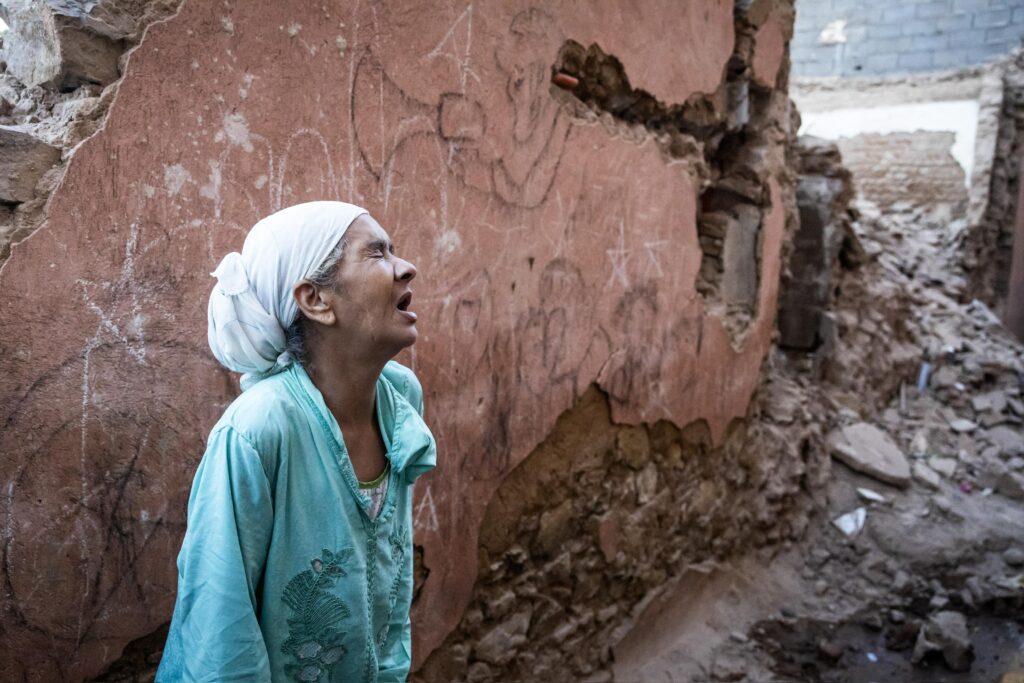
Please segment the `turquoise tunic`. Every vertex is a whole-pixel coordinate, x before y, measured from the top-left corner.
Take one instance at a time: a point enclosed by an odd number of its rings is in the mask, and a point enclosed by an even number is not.
[[[345,683],[406,680],[411,660],[410,608],[412,592],[412,482],[436,464],[435,442],[422,417],[422,390],[412,370],[390,361],[377,381],[376,394],[377,415],[391,467],[385,500],[380,514],[372,521],[366,513],[370,496],[360,490],[338,424],[304,369],[297,363],[244,391],[229,407],[212,430],[189,497],[187,530],[178,559],[178,591],[172,622],[157,676],[158,683],[233,681],[328,681]]]

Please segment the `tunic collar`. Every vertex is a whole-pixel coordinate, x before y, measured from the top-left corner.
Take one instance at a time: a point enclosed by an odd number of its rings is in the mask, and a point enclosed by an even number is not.
[[[431,432],[417,411],[382,372],[377,381],[375,398],[378,421],[393,474],[400,476],[407,484],[411,484],[417,477],[433,468],[436,463],[436,444]],[[317,421],[344,454],[346,462],[341,466],[351,468],[340,426],[333,414],[327,407],[322,394],[299,363],[292,363],[287,372],[290,381],[296,384],[317,414]]]

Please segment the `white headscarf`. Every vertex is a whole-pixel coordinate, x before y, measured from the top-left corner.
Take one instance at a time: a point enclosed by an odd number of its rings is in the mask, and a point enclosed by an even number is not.
[[[300,204],[279,211],[257,222],[247,235],[241,253],[233,252],[226,255],[212,273],[218,280],[211,293],[208,309],[208,342],[217,360],[228,369],[242,374],[241,383],[243,391],[262,379],[287,366],[292,360],[286,350],[286,330],[296,319],[299,309],[291,290],[297,282],[311,276],[331,252],[356,218],[369,212],[360,207],[337,201],[319,201]]]

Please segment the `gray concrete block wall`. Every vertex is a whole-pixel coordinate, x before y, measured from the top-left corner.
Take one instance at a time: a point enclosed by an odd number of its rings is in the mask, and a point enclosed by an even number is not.
[[[1024,0],[857,0],[797,0],[795,32],[791,47],[794,76],[801,77],[878,75],[951,69],[972,66],[998,58],[1019,46],[1024,35]],[[824,28],[836,20],[845,20],[845,43],[822,44],[820,36]]]

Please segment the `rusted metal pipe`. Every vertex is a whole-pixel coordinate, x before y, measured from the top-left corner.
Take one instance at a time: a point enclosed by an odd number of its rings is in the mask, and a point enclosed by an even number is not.
[[[552,78],[552,82],[556,85],[564,89],[573,90],[578,86],[579,80],[575,77],[569,74],[562,72],[555,72]]]

